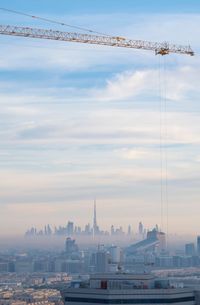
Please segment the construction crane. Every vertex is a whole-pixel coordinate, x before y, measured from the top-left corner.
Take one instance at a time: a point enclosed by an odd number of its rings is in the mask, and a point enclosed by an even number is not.
[[[54,30],[26,27],[6,25],[0,25],[0,34],[5,35],[34,38],[55,40],[73,42],[102,45],[117,47],[129,48],[147,50],[154,51],[156,55],[166,55],[171,53],[184,54],[193,56],[194,52],[189,45],[187,46],[177,45],[166,42],[160,43],[156,42],[152,42],[140,40],[133,40],[121,37],[109,36],[104,35],[84,34],[73,32],[58,31]]]

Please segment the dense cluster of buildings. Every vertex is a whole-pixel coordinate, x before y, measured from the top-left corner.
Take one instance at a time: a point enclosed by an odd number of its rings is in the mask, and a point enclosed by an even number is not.
[[[173,304],[196,305],[200,304],[200,282],[196,280],[192,282],[186,279],[182,281],[178,278],[171,277],[165,275],[160,276],[154,272],[158,271],[162,274],[162,270],[191,267],[200,267],[200,237],[197,238],[197,244],[189,243],[185,245],[185,253],[170,255],[166,248],[166,235],[157,226],[146,233],[141,222],[137,230],[141,238],[136,242],[131,244],[123,248],[113,244],[107,245],[100,244],[96,247],[92,246],[81,250],[73,237],[73,225],[68,223],[69,236],[65,240],[65,246],[62,252],[36,251],[32,251],[25,253],[9,254],[0,255],[0,271],[1,275],[0,279],[0,305],[41,305],[45,304],[54,305],[60,305],[65,304],[69,305],[100,304],[163,304]],[[96,220],[96,211],[95,211],[94,224],[95,234],[98,234],[99,230]],[[47,225],[45,229],[47,233],[52,229]]]
[[[115,226],[111,224],[110,231],[100,229],[100,228],[97,222],[96,207],[96,203],[95,201],[94,206],[93,223],[91,226],[89,223],[84,226],[86,227],[82,228],[81,227],[81,226],[75,224],[74,222],[70,221],[67,222],[66,226],[60,226],[52,228],[49,224],[45,225],[42,229],[38,229],[34,227],[30,228],[25,232],[25,236],[29,237],[38,236],[69,236],[73,237],[80,236],[92,236],[90,237],[99,236],[133,236],[133,233],[131,225],[128,225],[128,226],[127,230],[124,230],[122,226],[117,227],[113,227]],[[138,231],[135,233],[135,237],[140,238],[144,238],[146,235],[147,230],[146,230],[141,222],[140,222],[138,227]]]
[[[59,291],[54,289],[35,289],[27,288],[29,289],[20,288],[14,289],[0,289],[0,305],[64,305],[62,298],[62,297]]]
[[[166,238],[165,233],[160,231],[156,226],[153,230],[147,232],[146,237],[126,247],[120,247],[116,245],[107,245],[99,244],[98,247],[90,247],[80,250],[74,238],[70,237],[67,237],[65,243],[65,250],[61,252],[47,252],[42,253],[4,256],[0,256],[0,272],[15,272],[19,273],[44,272],[65,272],[71,274],[83,273],[116,272],[120,270],[127,272],[132,272],[140,270],[147,270],[158,268],[175,268],[196,267],[200,267],[200,237],[197,238],[197,247],[192,243],[185,245],[185,253],[183,252],[171,254],[166,250]]]
[[[6,289],[11,290],[9,289],[24,288],[37,287],[54,288],[58,286],[60,286],[59,287],[68,285],[72,278],[69,274],[63,273],[46,273],[40,272],[24,273],[20,272],[20,273],[7,272],[5,273],[1,273],[0,280],[0,289]]]
[[[84,228],[81,228],[81,226],[75,225],[73,221],[68,221],[66,226],[61,226],[52,228],[49,224],[45,225],[43,229],[38,229],[34,227],[31,228],[26,231],[25,234],[26,237],[39,236],[75,236],[73,237],[80,236],[92,236],[90,237],[97,236],[125,236],[125,235],[129,236],[133,235],[133,233],[130,224],[128,227],[127,231],[125,232],[122,226],[116,228],[112,225],[110,229],[110,231],[102,230],[97,225],[95,226],[91,226],[90,224],[86,224]]]
[[[197,239],[197,244],[187,242],[184,252],[170,254],[167,250],[166,243],[166,235],[156,226],[151,230],[146,230],[140,221],[135,241],[126,246],[120,246],[112,244],[94,246],[94,245],[80,249],[75,239],[77,235],[94,237],[103,235],[118,236],[134,236],[130,224],[125,234],[122,227],[116,229],[112,225],[110,232],[101,231],[97,223],[95,202],[93,225],[86,225],[84,230],[70,221],[63,227],[52,229],[50,225],[46,225],[43,230],[30,229],[26,232],[26,236],[39,236],[65,235],[65,249],[61,252],[55,251],[51,252],[47,251],[36,252],[32,251],[20,254],[0,255],[0,272],[4,283],[0,281],[0,305],[41,305],[45,304],[54,305],[65,304],[69,305],[100,304],[173,304],[196,305],[200,304],[200,283],[196,280],[188,284],[187,280],[180,282],[179,278],[161,277],[155,275],[158,270],[162,270],[193,267],[200,268],[200,235]],[[20,274],[23,279],[19,284],[15,278],[19,280]],[[10,273],[14,277],[9,281]]]
[[[103,245],[99,245],[97,249],[93,249],[93,248],[81,251],[73,238],[67,237],[65,244],[65,251],[56,253],[50,253],[42,252],[34,254],[32,253],[28,253],[21,255],[0,255],[0,273],[5,273],[9,272],[14,273],[30,273],[43,272],[56,273],[65,272],[71,274],[85,273],[96,272],[105,272],[115,268],[115,270],[118,270],[118,266],[122,260],[122,252],[121,248],[117,246],[113,246],[105,247]]]

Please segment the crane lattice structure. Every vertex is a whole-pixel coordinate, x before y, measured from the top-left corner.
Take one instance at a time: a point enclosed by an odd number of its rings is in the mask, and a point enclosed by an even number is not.
[[[83,33],[58,31],[54,30],[26,27],[6,25],[0,25],[0,34],[5,35],[34,38],[55,40],[71,42],[75,42],[101,45],[117,47],[129,48],[147,50],[154,51],[156,55],[158,54],[162,55],[166,55],[171,53],[184,54],[193,56],[194,53],[190,46],[185,46],[173,44],[166,42],[160,43],[156,42],[152,42],[140,40],[133,40],[121,37],[110,36],[87,34]]]

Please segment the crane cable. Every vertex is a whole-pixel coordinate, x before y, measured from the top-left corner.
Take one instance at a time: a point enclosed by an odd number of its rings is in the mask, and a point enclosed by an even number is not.
[[[166,225],[166,245],[168,246],[169,222],[169,215],[168,217],[169,209],[168,183],[168,165],[167,142],[168,135],[167,122],[167,78],[166,58],[164,55],[163,63],[161,63],[161,56],[159,56],[159,65],[158,69],[159,83],[159,139],[160,161],[160,216],[161,230],[164,230],[164,222]]]
[[[159,60],[158,74],[159,82],[159,87],[158,85],[159,93],[158,91],[159,95],[159,144],[160,162],[160,222],[161,232],[163,229],[163,188],[163,120],[162,116],[163,112],[163,106],[162,91],[161,72],[161,56],[158,56]]]
[[[101,35],[109,37],[111,37],[111,35],[103,33],[86,28],[79,26],[77,26],[69,24],[62,22],[60,22],[56,20],[51,19],[38,16],[34,15],[33,15],[19,11],[18,11],[11,9],[0,7],[0,10],[3,11],[19,15],[29,17],[29,18],[41,20],[49,23],[56,24],[63,26],[64,26],[80,30],[87,32]]]
[[[166,241],[168,247],[169,237],[168,239],[169,231],[169,204],[168,185],[168,150],[167,145],[168,137],[168,133],[167,114],[167,70],[166,57],[164,57],[164,120],[165,128],[164,132],[165,146],[165,151],[164,149],[165,156],[164,154],[165,162],[165,188],[166,212]]]

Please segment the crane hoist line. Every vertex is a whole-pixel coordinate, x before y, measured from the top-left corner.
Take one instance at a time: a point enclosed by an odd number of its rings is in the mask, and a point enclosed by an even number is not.
[[[0,25],[0,35],[6,35],[22,37],[26,37],[44,39],[72,42],[101,45],[117,47],[138,49],[154,51],[156,55],[166,55],[172,53],[182,54],[194,56],[194,52],[189,45],[181,45],[171,44],[167,42],[160,43],[156,42],[152,42],[140,40],[133,40],[121,37],[109,36],[89,34],[73,32],[57,31],[58,30],[45,29],[29,27],[16,26],[6,25]]]

